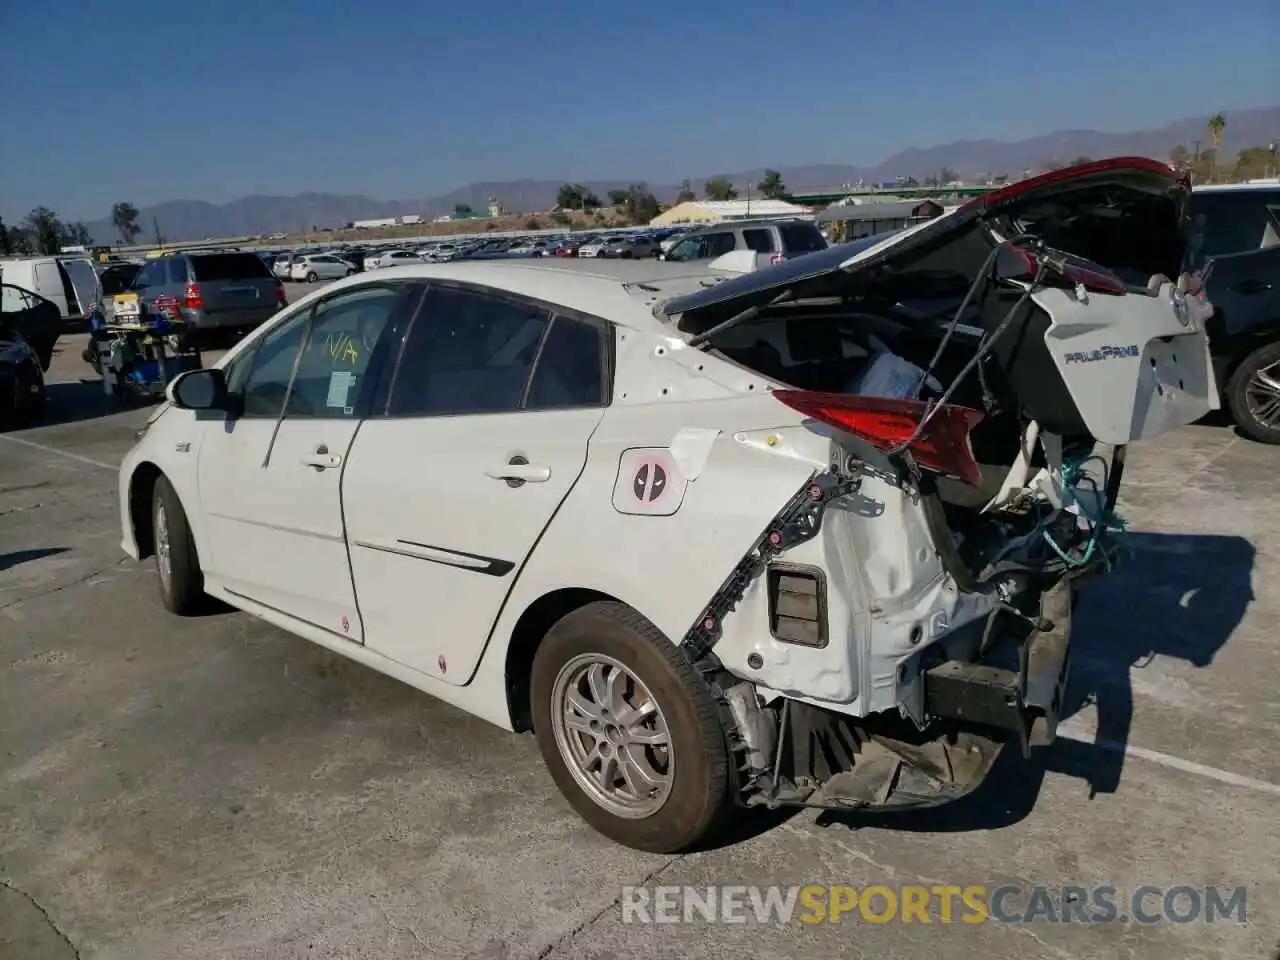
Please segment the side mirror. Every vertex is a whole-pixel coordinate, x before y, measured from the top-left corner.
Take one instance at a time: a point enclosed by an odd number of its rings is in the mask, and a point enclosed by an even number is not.
[[[214,368],[187,371],[180,374],[169,383],[166,389],[167,398],[177,409],[202,410],[224,410],[228,408],[228,394],[224,372],[219,369]]]

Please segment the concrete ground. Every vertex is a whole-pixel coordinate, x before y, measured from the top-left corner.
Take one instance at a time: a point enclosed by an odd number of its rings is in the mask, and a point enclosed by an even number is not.
[[[161,610],[150,566],[135,566],[120,554],[114,470],[147,410],[116,408],[102,396],[72,339],[54,360],[49,424],[0,436],[0,957],[33,960],[72,958],[468,958],[790,957],[1082,958],[1243,958],[1272,956],[1280,943],[1280,696],[1280,514],[1280,451],[1238,439],[1228,427],[1198,425],[1132,451],[1123,504],[1134,554],[1126,566],[1085,594],[1079,614],[1069,736],[1031,764],[1002,761],[979,794],[933,814],[874,819],[813,814],[743,820],[733,842],[704,853],[669,858],[628,852],[588,830],[556,793],[530,738],[508,734],[238,612],[180,621]],[[872,923],[848,915],[840,924],[628,924],[619,906],[625,884],[1024,885],[1113,885],[1124,895],[1142,885],[1247,887],[1246,921],[1036,925]]]

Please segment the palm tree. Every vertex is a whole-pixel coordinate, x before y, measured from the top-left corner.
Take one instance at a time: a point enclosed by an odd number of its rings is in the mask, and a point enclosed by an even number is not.
[[[1216,159],[1222,143],[1223,135],[1227,122],[1224,114],[1218,113],[1209,118],[1206,125],[1214,150],[1214,154],[1211,160],[1211,166],[1210,179],[1212,179],[1216,169]]]

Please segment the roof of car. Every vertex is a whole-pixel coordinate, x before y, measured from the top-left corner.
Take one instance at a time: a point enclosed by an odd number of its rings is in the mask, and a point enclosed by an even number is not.
[[[418,278],[473,283],[559,305],[572,310],[602,317],[627,328],[671,334],[672,329],[659,321],[652,310],[656,304],[671,297],[693,292],[722,279],[701,265],[672,264],[649,260],[620,260],[588,261],[552,258],[519,260],[451,261],[443,263],[422,263],[381,269],[371,276],[377,279]],[[370,282],[370,274],[335,282],[327,290]]]

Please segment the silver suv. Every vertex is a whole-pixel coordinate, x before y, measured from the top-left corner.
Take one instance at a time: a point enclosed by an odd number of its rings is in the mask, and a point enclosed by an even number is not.
[[[279,280],[256,253],[230,251],[173,255],[150,260],[133,280],[132,289],[149,301],[160,295],[178,299],[184,321],[196,330],[217,329],[251,330],[271,317],[286,304],[284,289]]]
[[[774,263],[827,248],[828,244],[817,227],[808,220],[791,219],[766,221],[746,221],[720,224],[695,230],[682,238],[663,255],[664,261],[687,262],[711,259],[736,250],[751,250],[759,254],[771,254]]]

